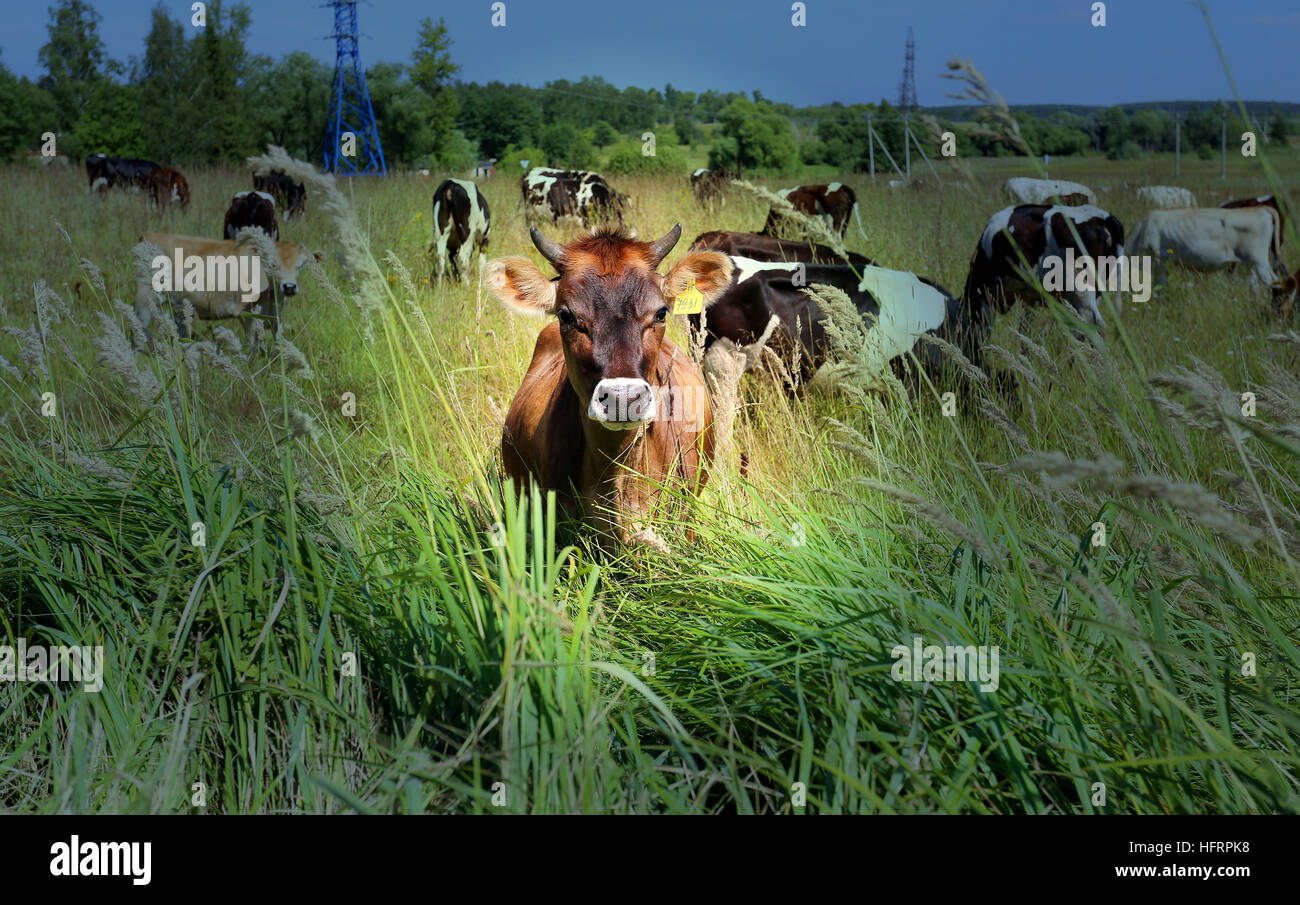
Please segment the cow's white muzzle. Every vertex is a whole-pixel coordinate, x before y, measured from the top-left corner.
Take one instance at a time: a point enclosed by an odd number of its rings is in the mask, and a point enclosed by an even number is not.
[[[634,429],[655,418],[656,406],[653,389],[647,381],[639,378],[608,378],[600,381],[593,390],[588,410],[588,417],[609,429],[620,430]]]

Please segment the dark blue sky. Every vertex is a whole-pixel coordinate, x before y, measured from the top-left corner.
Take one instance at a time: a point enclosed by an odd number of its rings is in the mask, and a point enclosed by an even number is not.
[[[952,84],[937,75],[952,54],[971,58],[1010,103],[1107,104],[1148,100],[1215,99],[1231,93],[1202,15],[1186,0],[1115,0],[1107,3],[1107,28],[1090,26],[1092,0],[806,0],[807,28],[791,27],[791,0],[506,0],[507,27],[491,27],[491,0],[456,2],[375,0],[359,7],[363,63],[409,60],[419,19],[444,16],[454,38],[453,56],[466,80],[542,83],[550,79],[599,74],[614,84],[661,88],[666,82],[685,90],[760,90],[767,97],[796,104],[896,100],[908,25],[916,29],[918,94],[921,105],[943,104]],[[1244,99],[1300,101],[1300,0],[1211,0],[1210,8]],[[315,0],[249,0],[255,23],[247,45],[252,52],[275,56],[302,49],[332,63],[332,12]],[[0,59],[19,74],[38,76],[37,51],[45,40],[46,4],[7,0],[0,8]],[[146,0],[96,0],[109,53],[118,60],[140,54],[152,4]],[[188,25],[190,1],[166,0],[167,9]]]

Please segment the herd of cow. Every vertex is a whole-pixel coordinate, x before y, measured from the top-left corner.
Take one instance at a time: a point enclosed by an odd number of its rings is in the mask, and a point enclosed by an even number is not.
[[[253,176],[254,189],[235,193],[224,217],[221,239],[148,231],[141,236],[141,243],[167,260],[194,260],[202,263],[193,279],[177,277],[176,284],[160,291],[152,274],[141,274],[137,285],[136,312],[144,329],[149,330],[158,297],[172,304],[178,330],[185,335],[185,319],[179,314],[186,301],[200,319],[219,319],[244,316],[244,328],[251,333],[254,323],[265,322],[274,334],[278,331],[280,310],[283,300],[296,294],[299,271],[310,257],[321,258],[301,244],[279,241],[278,203],[288,219],[305,215],[306,188],[279,170]],[[189,183],[181,172],[147,160],[94,154],[84,160],[92,194],[104,195],[114,187],[145,193],[163,210],[175,202],[188,209],[190,198]],[[245,274],[253,271],[248,265],[258,252],[239,236],[244,229],[260,229],[276,245],[275,282],[258,267],[256,281],[250,292],[233,278],[243,261]]]
[[[809,292],[820,285],[840,289],[858,310],[868,339],[865,359],[883,371],[912,359],[937,374],[945,363],[935,336],[981,367],[983,343],[996,316],[1019,300],[1037,304],[1044,286],[1072,306],[1082,319],[1103,328],[1095,281],[1052,288],[1043,276],[1063,258],[1096,262],[1147,254],[1162,274],[1166,258],[1203,269],[1245,264],[1254,278],[1273,288],[1275,313],[1289,314],[1300,281],[1281,272],[1282,209],[1271,195],[1201,209],[1184,189],[1148,186],[1138,196],[1155,206],[1128,237],[1120,220],[1096,204],[1095,192],[1077,183],[1016,178],[1005,186],[1014,203],[992,215],[976,243],[963,292],[956,296],[926,277],[880,266],[868,257],[778,235],[784,215],[774,207],[759,233],[711,231],[700,234],[666,275],[657,270],[681,238],[680,224],[653,242],[640,241],[624,229],[629,200],[596,173],[535,167],[522,178],[521,199],[533,244],[558,275],[548,278],[528,257],[502,257],[488,264],[484,280],[497,299],[514,310],[555,317],[540,333],[528,369],[507,413],[500,446],[506,475],[517,482],[535,481],[556,493],[563,509],[625,540],[635,537],[664,488],[676,484],[696,493],[704,481],[713,443],[711,393],[701,365],[664,335],[670,314],[683,314],[708,363],[711,347],[745,349],[763,341],[810,373],[828,357],[828,317]],[[487,202],[472,180],[447,179],[433,193],[433,275],[468,278],[473,251],[487,249],[492,219]],[[258,228],[277,241],[276,202],[292,217],[304,212],[304,187],[274,172],[232,199],[219,240],[151,233],[144,237],[165,251],[184,245],[196,255],[236,254],[242,229]],[[175,289],[169,300],[187,299],[202,318],[228,317],[248,311],[276,316],[281,299],[295,293],[297,272],[309,253],[303,246],[280,242],[279,285],[262,284],[256,304],[241,308],[224,295]],[[182,174],[146,162],[95,156],[86,161],[93,191],[117,185],[147,190],[161,204],[189,201]],[[797,211],[820,219],[842,238],[858,207],[854,191],[841,183],[793,187],[778,194]],[[698,169],[690,179],[696,199],[709,207],[723,199],[728,176]],[[536,221],[605,225],[564,245],[544,237]],[[136,308],[152,310],[151,287],[142,281]]]
[[[1013,178],[1006,187],[1014,203],[991,216],[974,249],[968,277],[960,297],[922,276],[879,266],[867,257],[777,235],[782,214],[773,208],[761,233],[705,231],[664,276],[657,269],[680,239],[680,225],[653,242],[641,242],[623,232],[624,197],[591,172],[533,170],[521,186],[528,219],[597,219],[612,212],[621,227],[594,232],[562,246],[531,226],[532,243],[559,276],[550,279],[526,257],[505,257],[489,263],[485,280],[496,298],[515,310],[555,317],[538,335],[531,362],[506,416],[501,449],[505,473],[516,482],[534,481],[555,493],[565,510],[627,541],[643,536],[645,519],[666,486],[699,492],[713,447],[709,383],[698,364],[664,335],[669,314],[686,310],[690,330],[706,350],[721,340],[741,349],[759,342],[799,349],[803,368],[816,369],[828,354],[827,317],[810,293],[820,284],[840,289],[849,297],[868,329],[867,360],[883,370],[912,356],[926,370],[941,370],[944,357],[934,343],[920,341],[927,333],[955,346],[976,366],[996,313],[1005,313],[1018,298],[1036,304],[1048,270],[1062,259],[1125,261],[1125,227],[1116,216],[1096,205],[1096,194],[1081,184]],[[1166,257],[1200,269],[1246,264],[1255,278],[1273,287],[1275,308],[1290,308],[1298,281],[1279,272],[1283,215],[1273,196],[1227,202],[1218,208],[1173,207],[1195,201],[1173,186],[1141,194],[1156,207],[1135,227],[1127,254],[1150,255],[1161,270]],[[821,219],[842,237],[858,205],[850,187],[833,183],[788,189],[778,193],[798,211]],[[1103,328],[1096,281],[1083,280],[1057,292],[1083,319]],[[727,177],[699,169],[690,179],[696,199],[711,208],[722,196]],[[998,387],[1015,386],[1005,374]]]

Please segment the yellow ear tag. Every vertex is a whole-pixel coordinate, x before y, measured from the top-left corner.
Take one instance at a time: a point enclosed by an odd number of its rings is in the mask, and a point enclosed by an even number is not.
[[[676,315],[685,315],[702,313],[703,304],[703,295],[696,287],[696,281],[692,278],[684,291],[675,297],[672,313]]]

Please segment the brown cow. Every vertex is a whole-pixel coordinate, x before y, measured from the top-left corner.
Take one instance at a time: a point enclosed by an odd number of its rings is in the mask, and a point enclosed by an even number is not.
[[[190,201],[190,190],[186,179],[179,170],[168,168],[159,168],[148,172],[145,178],[145,185],[151,199],[154,203],[165,209],[173,202],[179,202],[183,209],[187,209]]]
[[[689,252],[663,277],[656,270],[680,237],[680,224],[651,244],[633,239],[620,230],[602,230],[561,246],[531,228],[532,241],[560,275],[550,280],[526,257],[508,257],[491,261],[485,278],[493,294],[508,307],[531,314],[554,314],[557,320],[541,331],[527,372],[507,414],[501,441],[505,474],[522,485],[530,478],[557,494],[564,515],[583,517],[604,534],[629,542],[643,530],[638,521],[654,507],[663,483],[678,483],[696,493],[706,479],[706,462],[712,451],[712,413],[702,376],[688,356],[663,335],[673,300],[693,283],[706,305],[729,285],[733,268],[727,257],[715,252]]]
[[[789,202],[798,211],[807,215],[821,218],[843,238],[851,214],[858,219],[858,229],[862,232],[861,222],[858,216],[856,195],[852,187],[837,182],[828,184],[801,186],[782,190],[776,194]],[[762,231],[762,235],[777,236],[782,215],[772,208]]]

